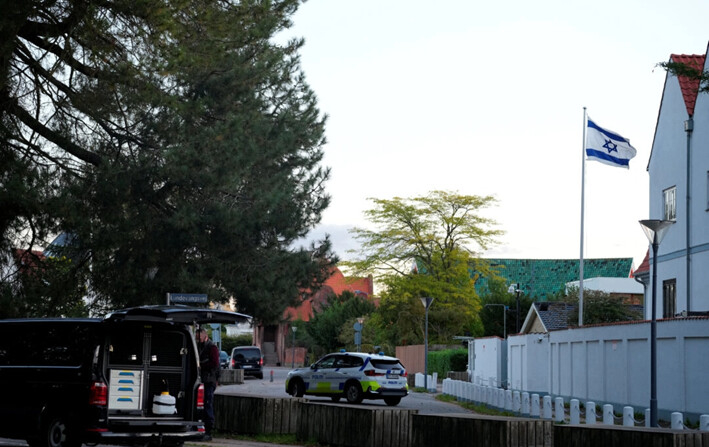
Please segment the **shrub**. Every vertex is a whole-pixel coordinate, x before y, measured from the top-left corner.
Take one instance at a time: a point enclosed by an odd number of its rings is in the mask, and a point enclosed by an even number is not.
[[[444,378],[448,371],[465,371],[467,363],[467,349],[448,349],[446,350],[429,352],[428,357],[428,370],[429,374],[438,373],[439,378]]]
[[[226,352],[230,355],[233,348],[239,346],[249,346],[253,345],[253,338],[251,334],[243,334],[236,336],[222,336],[222,350]]]

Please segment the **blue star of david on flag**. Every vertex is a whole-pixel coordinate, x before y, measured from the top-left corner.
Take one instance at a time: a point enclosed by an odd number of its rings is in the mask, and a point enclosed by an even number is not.
[[[605,144],[602,146],[607,149],[607,151],[609,154],[614,151],[617,152],[618,152],[617,147],[616,143],[615,145],[611,140],[605,140]]]
[[[588,117],[587,122],[586,149],[586,155],[588,160],[593,160],[613,166],[629,168],[629,160],[636,156],[637,151],[629,142],[629,140],[613,132],[599,126]]]

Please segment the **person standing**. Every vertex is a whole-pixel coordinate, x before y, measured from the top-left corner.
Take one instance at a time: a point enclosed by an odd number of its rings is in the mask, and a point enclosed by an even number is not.
[[[204,440],[209,442],[212,438],[212,431],[214,427],[214,395],[216,388],[220,370],[219,353],[219,349],[209,338],[205,328],[200,327],[196,333],[196,338],[199,354],[201,380],[204,386],[204,414],[206,435]]]

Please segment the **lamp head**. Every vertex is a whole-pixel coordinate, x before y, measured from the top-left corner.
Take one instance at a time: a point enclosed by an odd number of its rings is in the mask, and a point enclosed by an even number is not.
[[[641,220],[639,222],[646,236],[651,244],[660,244],[670,227],[674,222],[669,220],[651,219]]]

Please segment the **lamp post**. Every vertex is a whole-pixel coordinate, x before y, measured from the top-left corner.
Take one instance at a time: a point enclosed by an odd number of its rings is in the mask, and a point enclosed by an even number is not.
[[[435,298],[429,297],[420,297],[421,301],[425,309],[425,349],[424,372],[424,387],[427,393],[428,392],[427,373],[428,343],[428,314],[429,308]]]
[[[295,326],[291,326],[291,329],[293,333],[292,350],[292,369],[294,368],[295,352],[295,337],[297,329],[297,327]]]
[[[657,272],[657,253],[661,242],[669,228],[674,222],[668,220],[650,219],[639,221],[644,232],[651,244],[653,255],[652,273],[651,326],[650,344],[651,354],[651,363],[650,367],[651,371],[650,414],[650,427],[658,427],[657,390],[657,364],[656,341],[656,294]]]
[[[516,293],[516,333],[519,333],[520,329],[520,296],[521,290],[519,287],[519,283],[511,284],[508,289],[508,293]]]
[[[506,317],[508,308],[509,307],[503,304],[485,304],[484,307],[501,306],[503,307],[503,339],[506,339]]]

